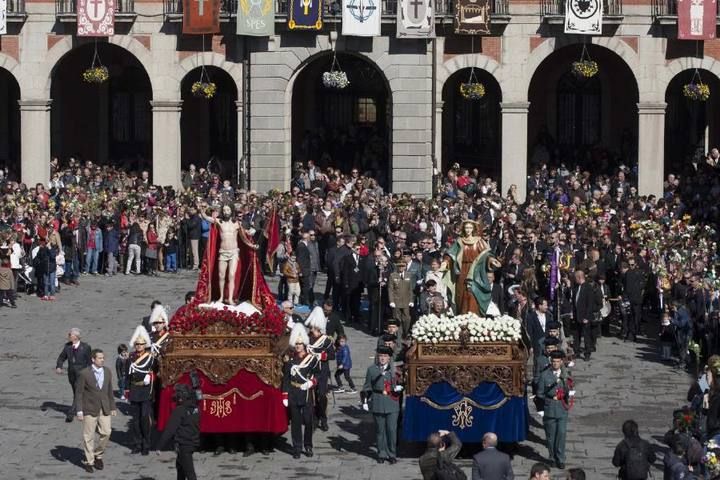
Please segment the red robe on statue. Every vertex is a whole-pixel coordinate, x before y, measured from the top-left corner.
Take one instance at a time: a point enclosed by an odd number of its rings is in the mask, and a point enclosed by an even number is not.
[[[260,310],[263,310],[271,305],[276,306],[276,300],[266,282],[263,274],[258,251],[252,247],[252,241],[248,239],[241,226],[238,235],[239,259],[235,275],[235,285],[233,297],[239,304],[247,300]],[[196,299],[201,302],[209,303],[220,299],[218,268],[219,236],[219,227],[212,224],[196,289]],[[226,290],[222,298],[230,298],[227,291],[228,285],[226,282]]]

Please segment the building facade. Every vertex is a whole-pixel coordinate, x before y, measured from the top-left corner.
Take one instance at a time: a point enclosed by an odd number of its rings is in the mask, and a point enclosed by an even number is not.
[[[76,37],[75,1],[8,0],[8,34],[0,37],[0,161],[26,183],[47,182],[51,157],[78,157],[100,163],[121,162],[132,167],[150,163],[154,183],[179,186],[182,167],[214,162],[223,173],[245,179],[254,190],[287,189],[296,162],[314,161],[348,170],[354,165],[373,170],[390,191],[430,195],[433,174],[458,161],[501,179],[503,191],[514,183],[525,196],[528,166],[578,157],[587,165],[637,165],[639,192],[661,194],[664,174],[681,170],[685,162],[716,144],[719,109],[715,108],[720,85],[720,40],[692,42],[677,40],[676,0],[604,0],[603,32],[597,37],[563,34],[563,0],[491,0],[491,35],[475,36],[453,34],[453,0],[441,0],[436,6],[436,39],[396,39],[395,0],[383,0],[382,35],[374,38],[342,37],[339,18],[327,4],[323,30],[315,32],[288,31],[285,0],[278,2],[274,37],[247,37],[235,35],[236,0],[224,0],[221,11],[221,34],[188,36],[181,33],[181,1],[119,0],[114,36],[96,40]],[[352,83],[342,92],[323,88],[322,73],[329,70],[335,58]],[[698,76],[713,92],[707,102],[691,102],[682,97],[682,86]],[[596,77],[581,81],[569,74],[572,63],[587,54],[600,65]],[[481,101],[467,101],[458,94],[460,85],[474,77],[486,87]],[[111,80],[99,85],[83,83],[82,72],[94,64],[107,66]],[[192,83],[208,77],[219,87],[212,100],[192,96]]]

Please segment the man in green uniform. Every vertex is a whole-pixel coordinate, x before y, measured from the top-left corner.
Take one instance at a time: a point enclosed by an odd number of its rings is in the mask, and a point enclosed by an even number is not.
[[[549,454],[549,459],[560,469],[565,469],[565,446],[568,412],[575,393],[572,380],[564,365],[565,354],[559,350],[550,353],[550,367],[542,372],[538,384],[538,394],[544,402],[544,411],[543,422]]]
[[[387,461],[391,464],[396,463],[397,427],[400,408],[400,395],[404,387],[399,383],[399,378],[391,367],[390,363],[393,351],[390,347],[380,346],[377,350],[377,363],[369,367],[366,374],[366,379],[362,390],[364,399],[363,410],[372,412],[375,421],[378,456],[378,464]]]

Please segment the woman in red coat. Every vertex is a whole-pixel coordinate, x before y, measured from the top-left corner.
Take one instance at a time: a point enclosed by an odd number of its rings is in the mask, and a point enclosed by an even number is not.
[[[156,272],[158,253],[158,248],[159,244],[158,239],[158,235],[156,232],[154,224],[150,223],[148,226],[146,237],[147,237],[147,246],[145,254],[146,259],[147,275],[157,276]]]

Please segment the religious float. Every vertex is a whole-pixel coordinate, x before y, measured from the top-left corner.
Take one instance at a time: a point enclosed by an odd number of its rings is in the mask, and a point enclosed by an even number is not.
[[[406,398],[403,422],[403,437],[409,441],[425,441],[430,433],[451,427],[463,442],[480,442],[484,433],[495,432],[501,442],[519,442],[526,439],[529,419],[525,389],[526,350],[522,343],[520,321],[501,314],[491,300],[492,287],[487,274],[501,266],[482,237],[481,224],[465,220],[462,225],[463,234],[448,250],[443,266],[446,272],[444,282],[458,314],[432,314],[421,317],[411,329],[413,343],[406,356]]]
[[[241,227],[237,228],[237,248],[228,254],[220,240],[226,233],[218,224],[212,226],[196,289],[194,301],[178,309],[170,321],[170,339],[159,360],[160,368],[159,375],[163,386],[159,394],[158,428],[163,429],[173,408],[173,385],[179,382],[192,385],[192,376],[202,392],[202,399],[198,402],[201,412],[200,428],[202,433],[228,433],[259,432],[282,434],[287,430],[287,414],[283,405],[281,392],[282,368],[281,351],[285,345],[283,315],[264,279],[256,248],[248,239]],[[235,272],[234,278],[225,282],[225,274],[230,270]],[[232,299],[239,299],[242,303],[235,305]],[[229,299],[229,305],[218,300]]]

